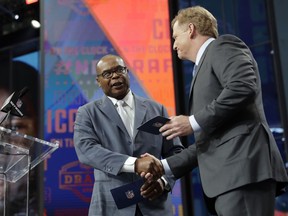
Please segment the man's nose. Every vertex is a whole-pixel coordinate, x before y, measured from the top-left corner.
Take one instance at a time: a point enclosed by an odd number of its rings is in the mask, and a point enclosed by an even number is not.
[[[173,50],[177,51],[175,50],[177,50],[177,47],[174,41],[173,46]]]
[[[112,79],[116,77],[117,79],[119,77],[119,73],[118,75],[117,71],[113,71],[112,74],[112,78],[111,76]]]

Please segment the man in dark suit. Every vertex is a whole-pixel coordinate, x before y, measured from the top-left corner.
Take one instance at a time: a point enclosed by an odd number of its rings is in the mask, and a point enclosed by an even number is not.
[[[130,183],[141,177],[134,172],[134,164],[136,159],[146,152],[148,152],[157,158],[166,157],[180,152],[183,148],[179,139],[167,140],[160,135],[156,135],[136,130],[140,125],[156,116],[168,116],[166,109],[161,105],[151,100],[140,97],[132,93],[130,89],[130,82],[128,70],[122,58],[114,55],[105,55],[96,65],[97,76],[96,80],[105,94],[101,99],[91,102],[79,108],[76,117],[74,131],[74,143],[79,160],[83,163],[92,166],[94,170],[95,183],[89,210],[89,215],[94,216],[99,215],[103,216],[114,215],[120,216],[135,215],[172,215],[172,206],[168,187],[172,188],[174,184],[174,180],[165,176],[161,176],[155,181],[147,183],[150,186],[142,193],[145,197],[151,199],[122,209],[117,209],[116,205],[110,192],[111,189]],[[122,115],[118,101],[124,102],[122,110],[127,116],[122,120],[120,115]]]
[[[161,128],[162,135],[169,140],[179,136],[184,136],[195,133],[195,144],[190,146],[178,154],[161,161],[167,175],[172,172],[175,177],[179,178],[194,168],[198,166],[205,196],[207,203],[217,215],[228,216],[248,215],[263,216],[273,216],[275,196],[286,184],[288,179],[285,168],[275,141],[270,131],[265,117],[262,100],[260,79],[257,64],[251,52],[244,42],[232,35],[218,36],[217,21],[211,13],[202,7],[196,6],[181,10],[172,22],[174,43],[172,48],[177,51],[178,57],[183,60],[189,60],[195,63],[195,71],[191,86],[189,102],[190,116],[173,116],[170,121]],[[152,170],[155,165],[162,169],[160,162],[156,158],[147,157],[137,160],[137,173],[145,172],[147,177],[160,175]],[[146,162],[142,166],[141,161]]]

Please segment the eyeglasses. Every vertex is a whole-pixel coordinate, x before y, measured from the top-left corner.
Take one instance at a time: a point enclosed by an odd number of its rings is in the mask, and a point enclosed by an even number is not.
[[[107,70],[102,73],[97,75],[97,77],[101,76],[106,79],[110,79],[113,75],[115,72],[118,75],[122,75],[127,74],[128,71],[126,67],[120,66],[117,67],[110,70]]]

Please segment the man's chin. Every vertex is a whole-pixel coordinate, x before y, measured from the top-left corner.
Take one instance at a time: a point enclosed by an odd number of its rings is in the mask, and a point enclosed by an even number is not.
[[[113,91],[113,92],[111,96],[114,98],[118,99],[118,100],[122,99],[126,96],[127,92],[128,91],[124,91],[123,89],[118,91]]]
[[[182,60],[184,60],[183,56],[182,55],[178,53],[178,58]]]

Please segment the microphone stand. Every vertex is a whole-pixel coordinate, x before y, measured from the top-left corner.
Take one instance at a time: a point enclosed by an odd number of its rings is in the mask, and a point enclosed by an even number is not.
[[[0,127],[4,121],[7,120],[10,115],[11,111],[11,108],[4,116],[0,123]]]
[[[17,104],[17,101],[21,99],[27,92],[29,89],[28,87],[24,87],[19,93],[16,101],[12,101],[12,99],[7,103],[11,105],[11,107],[7,110],[2,110],[3,108],[0,110],[6,112],[0,123],[0,127],[4,121],[8,119],[10,115],[16,115],[18,114],[19,117],[23,117],[23,113],[21,112],[20,107],[23,105],[21,104],[18,108]],[[29,188],[30,170],[31,166],[29,157],[27,157],[28,162],[29,164],[29,168],[26,178],[26,212],[25,210],[26,216],[30,215],[29,214]],[[4,175],[4,197],[3,206],[4,204],[3,216],[6,216],[6,208],[8,203],[6,199],[7,199],[7,186],[8,186],[6,177],[5,173],[0,173]],[[17,114],[16,114],[12,112],[13,109],[17,110],[16,111]],[[2,135],[1,133],[0,136]]]

